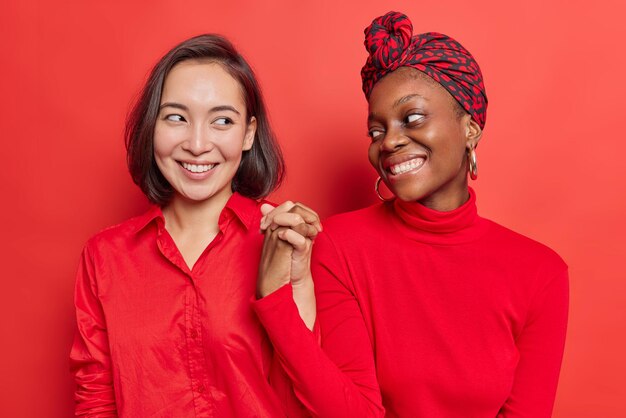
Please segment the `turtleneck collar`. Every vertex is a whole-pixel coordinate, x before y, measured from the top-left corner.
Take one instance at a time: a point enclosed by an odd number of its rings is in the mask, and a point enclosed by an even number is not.
[[[404,235],[414,240],[443,245],[450,244],[457,244],[474,241],[482,236],[486,229],[487,223],[477,215],[476,196],[474,190],[469,188],[469,199],[461,206],[451,211],[442,212],[431,209],[417,202],[406,202],[396,198],[393,203],[394,223]]]

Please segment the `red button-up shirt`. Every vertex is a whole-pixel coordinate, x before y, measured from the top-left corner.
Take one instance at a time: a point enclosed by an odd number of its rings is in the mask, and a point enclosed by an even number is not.
[[[165,227],[161,208],[153,207],[147,213],[101,232],[88,241],[83,252],[77,275],[75,299],[78,329],[71,353],[71,367],[76,379],[76,415],[81,416],[172,417],[279,417],[289,414],[284,390],[277,396],[270,385],[285,376],[277,365],[270,343],[252,308],[256,287],[257,270],[263,239],[258,229],[261,215],[258,203],[234,193],[219,217],[219,233],[190,270]]]

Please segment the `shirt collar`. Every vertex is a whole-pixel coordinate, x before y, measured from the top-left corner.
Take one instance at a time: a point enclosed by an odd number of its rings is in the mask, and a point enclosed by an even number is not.
[[[245,197],[236,192],[235,191],[228,201],[220,217],[220,222],[225,215],[225,212],[231,212],[242,224],[246,229],[250,229],[255,219],[260,219],[260,212],[259,203],[251,198]]]
[[[164,219],[161,208],[157,205],[151,205],[147,211],[143,214],[137,217],[135,223],[134,233],[139,233],[150,224],[154,221],[156,221],[163,225],[164,223]]]
[[[220,228],[229,220],[233,217],[239,220],[244,227],[249,230],[253,225],[254,220],[260,218],[260,214],[259,203],[251,198],[245,197],[236,192],[234,192],[227,202],[219,218],[219,222]],[[137,217],[135,221],[135,228],[134,232],[138,233],[144,229],[150,224],[155,221],[161,225],[165,223],[163,214],[161,208],[157,205],[151,205],[149,209],[143,214]]]

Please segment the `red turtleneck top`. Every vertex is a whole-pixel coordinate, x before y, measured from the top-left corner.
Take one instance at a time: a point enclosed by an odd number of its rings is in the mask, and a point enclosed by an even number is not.
[[[568,288],[567,267],[557,254],[545,246],[478,216],[474,192],[470,190],[470,200],[452,212],[436,212],[416,203],[407,203],[398,200],[330,218],[315,243],[312,267],[317,299],[322,351],[300,321],[287,286],[256,302],[256,309],[294,384],[297,395],[315,415],[326,417],[366,416],[411,417],[526,417],[539,418],[551,415],[563,351],[568,310]]]

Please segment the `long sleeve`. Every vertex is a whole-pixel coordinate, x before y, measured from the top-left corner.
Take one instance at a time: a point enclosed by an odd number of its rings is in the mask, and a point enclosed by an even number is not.
[[[509,397],[499,413],[497,418],[539,418],[551,416],[559,375],[565,339],[568,311],[568,279],[567,270],[564,266],[561,271],[536,295],[532,302],[526,323],[516,342],[519,353],[519,361],[515,374],[513,386]]]
[[[70,366],[77,385],[75,394],[76,408],[76,416],[93,417],[117,417],[111,370],[111,363],[109,349],[109,344],[104,316],[98,296],[95,282],[94,263],[88,248],[84,249],[77,274],[75,293],[75,299],[77,330],[70,355]]]
[[[380,417],[385,415],[377,382],[371,341],[354,294],[338,278],[343,269],[337,264],[339,259],[331,241],[324,233],[316,238],[312,268],[318,307],[317,324],[321,330],[321,345],[315,333],[308,330],[300,317],[292,297],[290,286],[285,286],[255,303],[256,312],[266,329],[287,374],[291,378],[296,395],[315,417]]]
[[[472,198],[462,207],[450,212],[437,212],[413,202],[376,205],[325,220],[323,232],[316,239],[311,267],[315,286],[323,359],[307,345],[312,354],[300,348],[303,338],[288,321],[297,318],[295,305],[286,289],[283,295],[287,309],[276,310],[276,325],[266,323],[268,331],[294,383],[297,394],[316,414],[326,416],[369,416],[383,413],[380,398],[387,416],[535,418],[549,417],[553,406],[562,357],[567,322],[568,294],[567,266],[557,254],[546,246],[478,216],[472,192]],[[324,362],[326,358],[341,372],[337,377]],[[289,342],[294,344],[295,353],[289,353]]]

